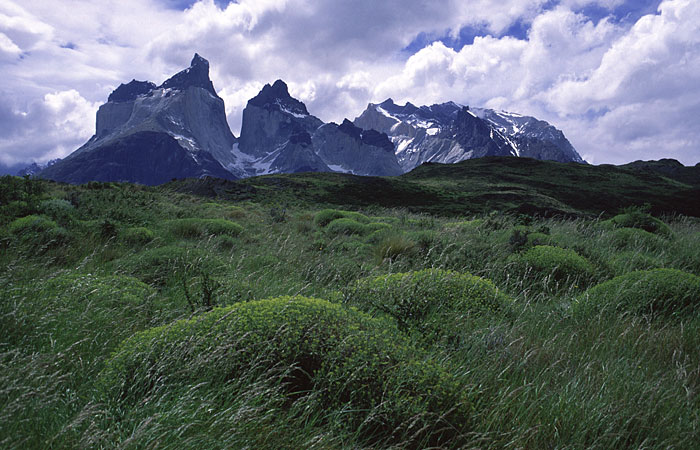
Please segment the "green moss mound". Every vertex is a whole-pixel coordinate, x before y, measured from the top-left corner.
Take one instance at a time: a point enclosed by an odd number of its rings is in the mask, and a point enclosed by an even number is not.
[[[333,209],[325,209],[318,212],[314,215],[314,223],[320,227],[325,227],[335,220],[344,218],[353,220],[357,222],[365,224],[370,222],[370,219],[366,216],[360,213]]]
[[[438,365],[423,360],[423,353],[412,347],[391,325],[354,310],[322,300],[302,297],[280,297],[219,308],[198,317],[142,332],[125,341],[107,364],[98,381],[108,399],[114,400],[120,409],[137,408],[144,399],[157,403],[157,398],[196,385],[216,390],[236,379],[258,379],[271,376],[281,384],[281,393],[291,401],[307,401],[310,407],[327,416],[342,410],[344,426],[352,426],[366,442],[390,442],[398,436],[414,435],[424,444],[440,445],[464,432],[468,426],[471,407],[461,390]]]
[[[177,219],[168,221],[166,225],[170,232],[177,237],[189,239],[194,239],[203,238],[211,236],[215,236],[226,235],[235,237],[241,234],[244,230],[242,226],[234,222],[223,219],[209,219],[187,218],[185,219]]]
[[[605,226],[615,228],[637,228],[652,233],[667,237],[671,235],[671,229],[665,223],[649,214],[640,211],[632,210],[616,216],[601,223]]]
[[[462,334],[470,331],[468,325],[470,320],[483,318],[507,312],[512,300],[504,294],[490,281],[473,275],[438,269],[425,270],[361,279],[348,289],[346,301],[350,304],[373,315],[387,315],[394,319],[400,329],[410,334],[416,333],[427,342],[443,341],[459,344]]]
[[[326,225],[325,230],[327,234],[334,235],[364,235],[369,233],[370,231],[365,225],[349,218],[340,218],[332,221]]]
[[[576,313],[588,313],[605,309],[613,309],[619,311],[627,311],[637,314],[682,318],[697,315],[700,310],[700,277],[674,269],[655,269],[651,270],[631,272],[612,279],[588,289],[574,305]]]
[[[528,273],[531,269],[538,277],[542,276],[549,277],[558,282],[562,282],[567,281],[581,284],[585,284],[593,277],[595,270],[592,264],[585,258],[577,254],[574,250],[551,246],[543,245],[538,245],[520,254],[512,255],[509,259],[513,266],[516,272],[523,274]]]

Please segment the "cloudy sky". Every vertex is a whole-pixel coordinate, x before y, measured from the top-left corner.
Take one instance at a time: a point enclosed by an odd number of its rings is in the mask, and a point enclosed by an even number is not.
[[[119,84],[134,79],[161,82],[188,65],[195,51],[209,60],[214,86],[226,103],[229,124],[237,136],[243,107],[266,84],[280,78],[288,82],[292,94],[306,103],[310,112],[327,122],[357,117],[369,102],[380,102],[391,96],[397,103],[432,104],[451,100],[466,105],[489,107],[535,116],[559,127],[588,162],[618,164],[641,159],[675,158],[690,166],[700,161],[700,0],[238,0],[0,0],[0,164],[8,165],[64,157],[94,134],[96,109]]]

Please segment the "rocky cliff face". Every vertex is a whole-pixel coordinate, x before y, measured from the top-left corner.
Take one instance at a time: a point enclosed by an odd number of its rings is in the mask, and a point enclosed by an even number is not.
[[[189,157],[194,164],[190,173],[180,171],[180,176],[196,176],[212,172],[228,178],[236,178],[243,175],[238,168],[238,162],[232,149],[237,140],[231,132],[226,119],[223,100],[217,95],[209,78],[209,63],[196,53],[190,66],[158,86],[150,82],[133,80],[129,83],[120,85],[108,98],[108,102],[100,107],[97,114],[96,133],[87,143],[63,160],[40,174],[44,177],[66,182],[83,176],[70,173],[69,168],[77,172],[84,170],[75,162],[79,161],[92,167],[98,166],[105,156],[104,148],[122,148],[122,155],[133,155],[140,151],[154,158],[163,157],[162,148],[172,148],[176,155],[172,158]],[[119,180],[155,184],[155,179],[151,180],[135,175],[133,179],[125,178]],[[168,141],[165,136],[174,140],[184,153],[168,144],[163,147],[162,143]],[[120,163],[111,158],[102,162],[111,164]],[[207,162],[206,167],[194,168],[203,161]],[[156,149],[148,146],[156,142],[161,146]],[[154,133],[164,135],[157,139],[151,134],[140,133]],[[150,164],[157,167],[160,162],[154,159]],[[131,167],[130,161],[124,161],[123,167]],[[140,147],[127,150],[126,144]],[[182,167],[190,167],[183,163]],[[213,168],[217,164],[222,167]]]
[[[363,175],[397,175],[402,173],[393,151],[393,145],[386,135],[372,130],[362,130],[346,120],[342,125],[331,123],[325,124],[318,118],[310,114],[304,104],[290,95],[286,84],[278,79],[274,84],[265,86],[259,94],[249,101],[243,113],[241,136],[238,149],[242,154],[242,160],[247,161],[245,168],[246,174],[255,175],[283,172],[318,171],[338,171]]]
[[[429,106],[418,107],[409,103],[405,105],[396,105],[391,98],[380,104],[372,104],[353,122],[363,129],[373,129],[386,133],[395,145],[398,161],[404,171],[408,171],[426,162],[453,163],[468,159],[486,156],[520,156],[561,161],[584,162],[561,132],[546,122],[530,117],[484,109],[471,109],[452,102]]]
[[[394,153],[394,146],[385,133],[381,133],[375,130],[365,130],[356,126],[346,118],[340,126],[334,123],[326,124],[317,129],[313,136],[313,141],[320,157],[332,170],[359,175],[369,175],[386,176],[399,175],[403,173]]]

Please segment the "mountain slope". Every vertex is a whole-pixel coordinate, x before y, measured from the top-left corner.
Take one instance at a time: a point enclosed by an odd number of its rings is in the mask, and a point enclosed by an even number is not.
[[[90,151],[77,154],[71,158],[49,167],[42,172],[42,177],[77,184],[93,181],[120,181],[151,185],[156,185],[168,182],[175,178],[202,177],[207,176],[228,179],[232,177],[208,152],[185,150],[174,137],[166,133],[150,131],[140,131],[100,146]]]

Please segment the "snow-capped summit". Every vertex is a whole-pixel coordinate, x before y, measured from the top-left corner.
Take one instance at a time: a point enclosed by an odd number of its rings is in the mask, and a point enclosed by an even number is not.
[[[516,113],[480,108],[472,108],[473,112],[480,118],[485,121],[507,138],[515,150],[518,156],[527,157],[544,160],[553,160],[561,162],[574,162],[581,163],[585,162],[561,131],[545,121],[539,120],[533,117],[521,115]]]
[[[467,159],[486,156],[519,156],[568,162],[584,162],[561,132],[546,122],[530,117],[478,108],[471,108],[451,102],[418,107],[410,103],[398,106],[391,98],[379,104],[369,104],[367,108],[354,122],[357,126],[367,129],[374,129],[387,134],[395,145],[396,155],[404,171],[408,171],[425,162],[452,163]]]

